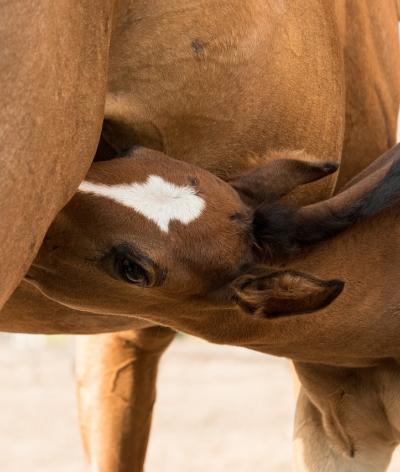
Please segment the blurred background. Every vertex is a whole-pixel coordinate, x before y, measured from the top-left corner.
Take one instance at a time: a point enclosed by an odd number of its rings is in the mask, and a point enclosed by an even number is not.
[[[186,336],[180,336],[172,345],[161,361],[158,394],[147,462],[146,472],[240,472],[291,472],[291,439],[295,401],[289,362],[239,348],[217,346]],[[0,342],[0,472],[78,472],[86,470],[81,449],[76,409],[74,378],[74,337],[14,335],[1,334]],[[400,450],[394,457],[390,472],[400,471]]]

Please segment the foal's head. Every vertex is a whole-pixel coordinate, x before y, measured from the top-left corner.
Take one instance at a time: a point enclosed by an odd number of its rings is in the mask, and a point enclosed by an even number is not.
[[[40,252],[27,277],[47,296],[74,308],[101,313],[117,313],[136,314],[146,317],[158,313],[168,313],[172,316],[219,307],[231,307],[237,304],[244,310],[269,316],[310,311],[326,305],[339,294],[343,284],[337,280],[323,281],[305,274],[270,267],[300,248],[330,235],[354,221],[349,215],[349,207],[354,208],[354,198],[331,199],[325,202],[294,210],[275,202],[299,185],[318,179],[336,170],[336,166],[328,162],[316,162],[303,153],[283,153],[281,158],[225,182],[205,170],[170,158],[159,152],[139,148],[126,157],[94,163],[75,196],[60,213],[49,230]]]

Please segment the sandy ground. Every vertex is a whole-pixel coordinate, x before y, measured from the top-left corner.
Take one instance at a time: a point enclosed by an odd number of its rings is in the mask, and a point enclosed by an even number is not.
[[[286,361],[240,349],[215,346],[190,338],[176,340],[165,356],[161,366],[158,398],[146,470],[148,472],[247,472],[289,472],[291,457],[291,433],[294,404],[289,365]],[[85,470],[78,434],[73,377],[73,340],[56,339],[31,347],[26,347],[26,337],[22,342],[0,343],[0,431],[0,472],[79,472]],[[400,455],[396,456],[390,472],[400,471]]]

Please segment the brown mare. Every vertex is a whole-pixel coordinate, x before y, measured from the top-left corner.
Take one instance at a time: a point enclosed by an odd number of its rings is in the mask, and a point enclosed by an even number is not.
[[[168,155],[206,169],[225,179],[264,164],[267,149],[304,149],[322,160],[341,161],[340,184],[346,181],[394,143],[399,91],[399,69],[395,2],[342,2],[292,1],[289,9],[285,2],[239,1],[226,2],[223,7],[205,1],[189,7],[185,2],[134,2],[103,3],[101,8],[91,2],[58,2],[50,8],[46,1],[2,6],[0,15],[4,22],[0,41],[8,46],[2,56],[1,158],[1,279],[0,301],[4,303],[32,261],[55,214],[73,194],[91,163],[104,116],[102,139],[98,154],[101,159],[137,144],[164,151]],[[142,470],[154,397],[155,375],[159,356],[171,341],[175,332],[167,328],[139,326],[131,331],[87,339],[88,347],[81,351],[80,368],[94,400],[88,404],[82,395],[81,411],[86,448],[92,462],[105,471]],[[354,451],[338,415],[329,416],[331,403],[316,400],[315,385],[338,385],[366,385],[365,391],[371,392],[372,378],[363,379],[358,360],[348,365],[354,370],[332,367],[321,369],[302,364],[299,370],[307,394],[302,393],[299,417],[306,413],[310,425],[301,429],[328,439],[333,452],[322,457],[323,465],[306,458],[306,470],[335,470],[336,450]],[[125,318],[111,322],[106,315],[70,310],[22,284],[4,310],[4,330],[54,332],[96,332],[130,327]],[[343,356],[334,363],[323,341],[329,331],[325,323],[310,325],[314,314],[293,323],[306,323],[304,339],[312,339],[319,357],[299,359],[347,365]],[[333,175],[294,194],[293,199],[302,204],[328,197],[336,186]],[[343,323],[336,324],[348,346],[349,333],[362,328],[356,309]],[[253,319],[249,318],[238,334],[229,324],[227,336],[239,340],[250,327]],[[296,342],[288,349],[274,353],[298,358]],[[299,270],[311,270],[314,264],[299,257]],[[345,292],[332,306],[350,306]],[[118,389],[109,394],[107,387],[110,378],[117,379]],[[7,312],[18,308],[18,316],[7,324]],[[96,382],[90,382],[91,365],[97,365]],[[371,437],[387,437],[374,429],[377,423],[372,421]],[[318,274],[333,267],[326,259]],[[285,345],[288,332],[277,330]],[[329,396],[332,390],[319,391],[317,397]],[[130,406],[117,400],[122,396],[129,399]],[[350,358],[363,357],[356,349]],[[299,333],[289,331],[290,339]],[[388,454],[381,453],[383,464]],[[92,424],[100,425],[95,433]],[[120,365],[126,366],[118,376]],[[39,322],[34,318],[40,310]]]

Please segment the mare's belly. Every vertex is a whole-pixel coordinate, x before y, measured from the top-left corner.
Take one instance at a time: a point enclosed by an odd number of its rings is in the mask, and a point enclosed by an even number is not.
[[[137,2],[121,7],[116,16],[111,49],[109,82],[104,133],[106,139],[119,149],[139,144],[162,150],[172,156],[204,167],[222,176],[234,173],[249,166],[254,155],[263,155],[267,150],[281,148],[304,149],[324,159],[340,160],[343,130],[343,94],[341,60],[333,11],[328,2],[295,0],[278,2],[230,0],[225,2],[176,0],[169,2],[158,1]],[[330,184],[324,183],[325,192],[334,184],[332,179]]]

